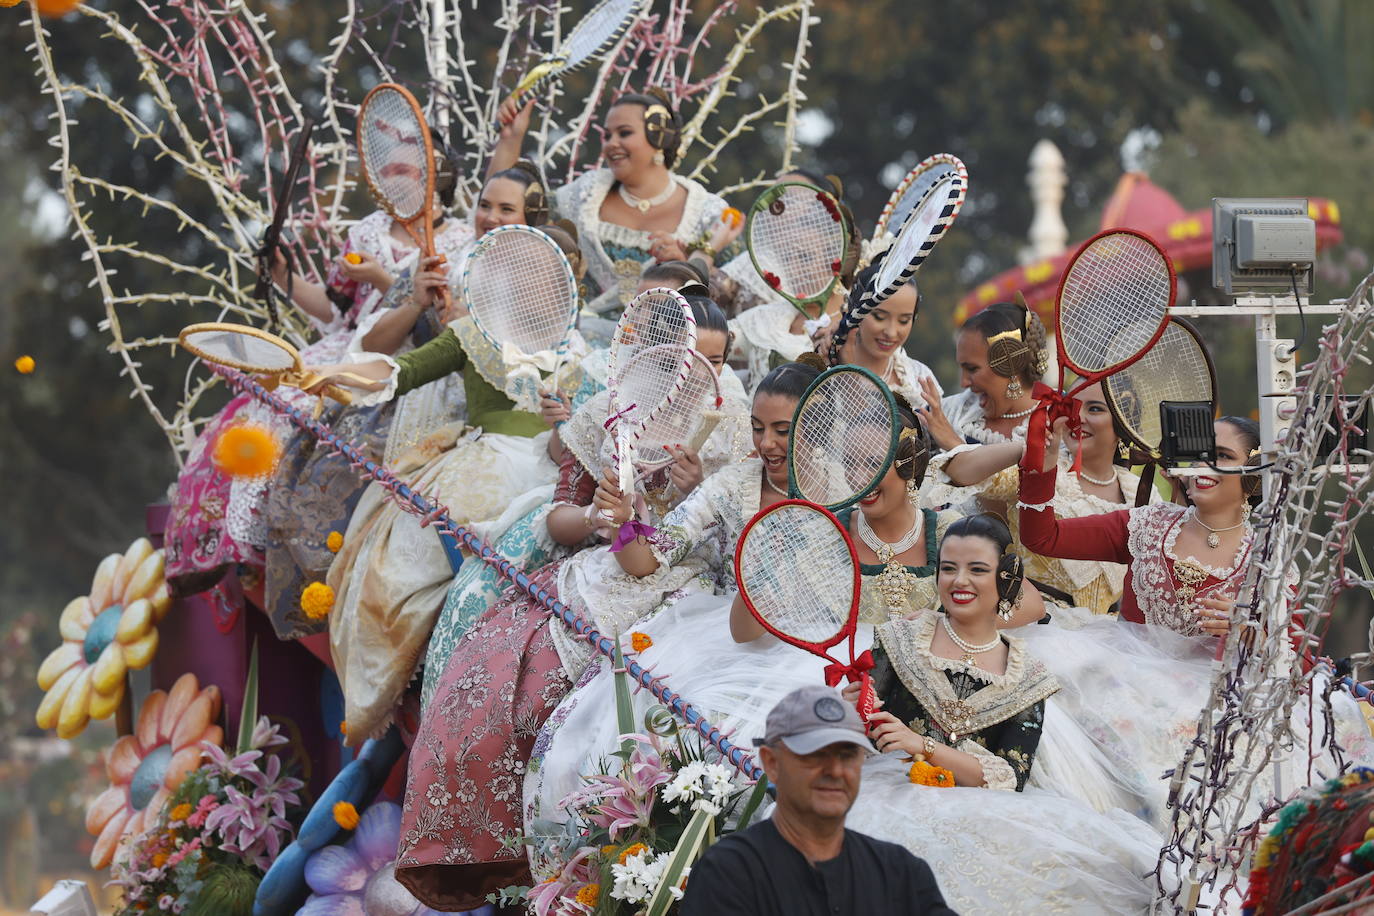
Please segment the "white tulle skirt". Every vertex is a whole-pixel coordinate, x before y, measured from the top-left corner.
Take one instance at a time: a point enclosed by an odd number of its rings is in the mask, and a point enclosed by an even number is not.
[[[635,659],[659,677],[735,743],[752,752],[752,738],[763,736],[766,714],[781,697],[800,686],[823,683],[826,660],[767,635],[746,644],[735,643],[729,632],[729,615],[733,597],[699,593],[686,596],[636,624],[629,631],[646,635],[654,642]],[[525,784],[526,819],[564,822],[566,815],[556,804],[579,786],[584,776],[597,770],[599,763],[619,749],[613,677],[610,664],[602,658],[589,667],[579,683],[549,718],[536,744]],[[633,694],[637,728],[642,726],[645,712],[659,701],[646,689]],[[872,627],[860,624],[855,651],[860,652],[872,646]],[[834,651],[847,662],[848,646],[843,643]]]
[[[1167,832],[1173,814],[1167,807],[1170,781],[1166,773],[1180,764],[1187,745],[1195,739],[1201,712],[1210,697],[1215,642],[1208,638],[1186,637],[1163,628],[1128,623],[1107,617],[1056,613],[1054,624],[1023,627],[1013,632],[1058,678],[1062,689],[1047,701],[1045,731],[1030,782],[1091,804],[1100,810],[1119,807],[1150,822],[1158,830]],[[1312,715],[1306,702],[1298,703],[1289,722],[1295,739],[1289,746],[1276,746],[1275,760],[1258,776],[1245,813],[1258,816],[1262,804],[1337,774],[1335,759],[1324,751],[1327,727],[1323,715]],[[1347,761],[1374,763],[1374,740],[1355,700],[1339,690],[1332,695],[1333,735]],[[1238,741],[1274,741],[1273,736],[1247,733]],[[1312,680],[1314,694],[1320,695],[1326,683],[1322,674]],[[1051,727],[1051,717],[1071,720],[1073,728]]]
[[[961,914],[1126,914],[1147,912],[1154,895],[1154,879],[1146,877],[1154,868],[1161,844],[1160,836],[1140,820],[1119,810],[1103,814],[1078,801],[1035,789],[1015,793],[978,788],[936,788],[912,785],[906,776],[909,766],[893,753],[873,757],[864,765],[860,794],[846,820],[847,828],[902,845],[931,865],[947,903]]]

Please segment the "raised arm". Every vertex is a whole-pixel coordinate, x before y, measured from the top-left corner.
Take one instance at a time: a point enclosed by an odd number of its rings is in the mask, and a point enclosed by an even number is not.
[[[1023,452],[1023,444],[1019,442],[1004,442],[977,446],[960,451],[949,458],[942,468],[953,486],[963,487],[978,484],[997,473],[1018,464]]]
[[[520,157],[523,141],[530,123],[534,102],[533,98],[518,110],[512,101],[506,100],[499,109],[498,118],[502,125],[497,142],[493,148],[486,175],[487,178],[496,173],[512,167]]]
[[[1027,468],[1024,458],[1021,462],[1018,510],[1021,543],[1029,550],[1040,555],[1059,558],[1129,563],[1131,559],[1127,538],[1128,509],[1065,520],[1057,519],[1052,505],[1057,477],[1057,457],[1064,430],[1062,421],[1046,446],[1042,467]]]

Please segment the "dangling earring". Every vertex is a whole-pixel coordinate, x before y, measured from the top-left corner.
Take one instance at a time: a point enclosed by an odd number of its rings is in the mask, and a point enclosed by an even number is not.
[[[661,166],[665,164],[665,157],[662,150],[658,150],[654,155],[653,160],[654,164]]]
[[[919,511],[919,493],[920,485],[914,478],[906,482],[906,489],[907,497],[912,506]]]
[[[1006,390],[1006,397],[1010,400],[1018,400],[1022,398],[1025,392],[1018,377],[1013,376],[1009,381]]]
[[[1013,602],[1005,598],[1001,598],[998,603],[997,614],[1000,619],[1004,621],[1008,621],[1012,618],[1014,609]]]
[[[1123,440],[1119,440],[1116,451],[1119,458],[1123,460],[1129,460],[1130,456],[1130,451],[1127,443]]]

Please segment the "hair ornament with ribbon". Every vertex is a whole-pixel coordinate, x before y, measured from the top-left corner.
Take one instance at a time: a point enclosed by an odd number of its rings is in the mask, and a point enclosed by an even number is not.
[[[511,167],[529,175],[529,180],[524,193],[524,207],[527,225],[539,226],[548,222],[551,215],[551,209],[545,183],[541,171],[535,163],[526,159],[520,159]],[[578,238],[574,232],[574,239]]]
[[[1020,604],[1025,576],[1023,559],[1015,552],[1015,543],[1007,545],[998,563],[997,572],[997,589],[999,598],[997,608],[998,617],[1004,621],[1009,621]]]
[[[671,99],[665,90],[660,87],[651,87],[643,94],[654,101],[645,105],[644,118],[645,136],[651,147],[664,153],[666,165],[670,168],[674,165],[681,140],[682,128]]]

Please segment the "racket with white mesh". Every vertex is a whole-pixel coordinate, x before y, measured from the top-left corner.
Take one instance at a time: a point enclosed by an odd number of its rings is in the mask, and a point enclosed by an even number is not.
[[[610,346],[610,371],[608,379],[609,411],[607,426],[613,428],[617,468],[621,492],[628,495],[633,484],[633,470],[638,449],[650,422],[681,392],[689,377],[696,340],[696,322],[688,301],[675,289],[660,287],[642,292],[632,300],[618,321]]]
[[[1197,329],[1187,322],[1176,317],[1170,319],[1159,340],[1130,365],[1103,379],[1103,390],[1108,407],[1130,444],[1157,460],[1161,455],[1160,448],[1163,438],[1159,404],[1165,401],[1199,402],[1216,400],[1216,375],[1211,355]]]
[[[531,94],[550,81],[601,57],[613,47],[643,12],[646,0],[600,0],[584,16],[560,44],[557,50],[545,56],[521,78],[507,100],[520,105]]]
[[[958,168],[936,179],[908,215],[892,244],[882,256],[870,286],[842,318],[832,340],[832,354],[837,354],[850,332],[873,310],[903,287],[917,272],[958,217],[967,193],[967,174],[960,163]]]
[[[875,240],[890,232],[894,233],[903,226],[908,215],[938,180],[950,174],[964,174],[967,183],[965,167],[961,160],[949,153],[938,153],[924,159],[911,169],[893,191],[878,219],[873,236]]]
[[[357,142],[362,174],[380,207],[401,224],[426,256],[433,256],[433,205],[435,174],[431,136],[419,104],[411,93],[403,87],[392,83],[381,83],[370,91],[359,108]]]
[[[715,367],[698,351],[689,348],[686,354],[675,352],[684,349],[677,345],[667,345],[672,357],[686,356],[690,364],[686,380],[681,390],[660,410],[651,417],[642,431],[634,463],[643,477],[670,465],[675,459],[668,446],[686,446],[698,452],[722,416],[723,400]],[[633,359],[632,364],[648,359],[657,365],[663,364],[654,349],[639,352]],[[626,376],[633,375],[635,370],[631,368]]]
[[[749,211],[744,232],[747,251],[755,268],[768,286],[810,318],[803,306],[827,301],[838,282],[849,241],[847,222],[843,219],[838,200],[828,192],[807,183],[784,182],[768,187],[755,201]]]
[[[748,609],[766,630],[788,643],[839,664],[829,651],[845,639],[849,639],[850,667],[854,666],[854,641],[860,597],[860,570],[851,537],[834,514],[820,506],[801,500],[783,500],[762,510],[749,521],[736,544],[734,566],[740,595]],[[873,693],[868,674],[850,671],[849,678],[863,683],[858,707],[865,721],[874,709]]]
[[[537,392],[543,371],[555,375],[565,353],[576,320],[578,301],[576,280],[564,251],[548,236],[537,228],[521,225],[495,227],[478,241],[466,262],[462,280],[466,304],[481,335],[501,351],[508,373],[531,377],[531,393]]]
[[[840,365],[821,374],[808,388],[797,405],[789,435],[788,460],[789,494],[838,512],[860,501],[877,487],[891,466],[898,445],[899,425],[895,400],[890,390],[875,374],[854,365]]]
[[[254,327],[229,323],[212,322],[189,325],[180,332],[177,342],[181,347],[206,362],[265,377],[270,387],[280,384],[303,388],[313,387],[320,377],[305,372],[298,352],[289,342],[278,336]],[[343,404],[351,403],[351,394],[331,384],[323,390],[323,394]]]

